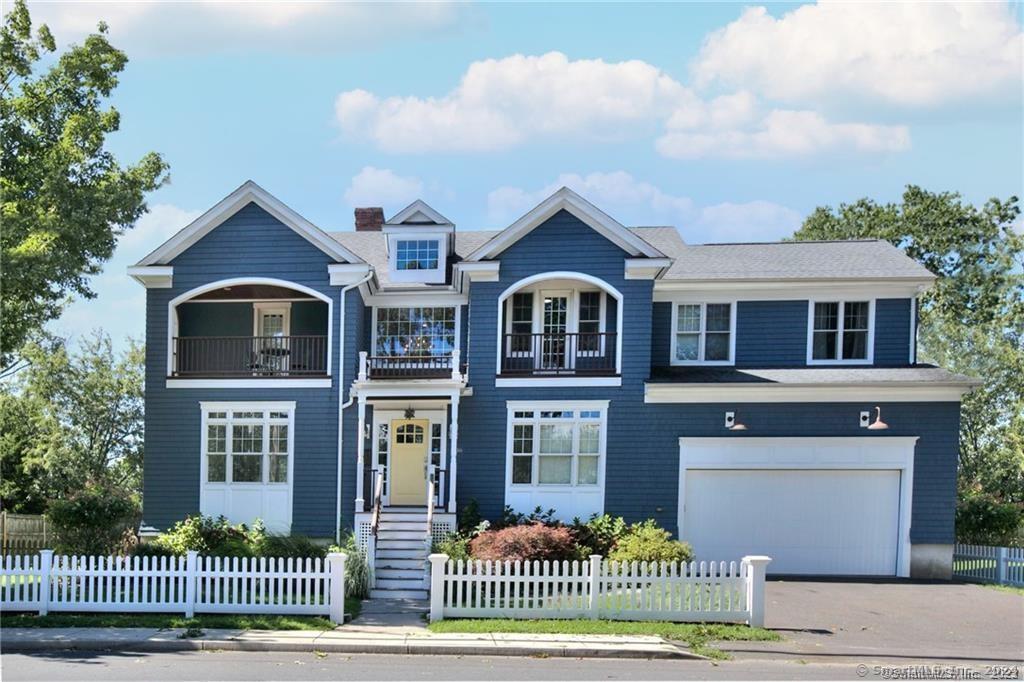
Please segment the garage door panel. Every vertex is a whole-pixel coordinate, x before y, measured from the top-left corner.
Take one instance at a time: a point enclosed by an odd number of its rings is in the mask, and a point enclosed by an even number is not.
[[[683,538],[692,543],[698,559],[733,560],[747,554],[765,554],[773,558],[768,572],[779,574],[893,575],[896,570],[899,515],[900,472],[895,470],[687,470],[684,492]]]

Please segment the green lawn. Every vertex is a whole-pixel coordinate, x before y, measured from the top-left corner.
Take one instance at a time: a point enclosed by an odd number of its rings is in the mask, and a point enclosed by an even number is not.
[[[69,613],[52,613],[46,616],[21,613],[9,615],[5,613],[0,621],[0,628],[55,628],[78,627],[111,628],[132,627],[155,628],[180,628],[197,627],[201,629],[303,630],[327,630],[336,627],[327,618],[316,616],[221,614],[200,614],[189,620],[183,614]],[[346,613],[356,618],[361,607],[361,601],[356,598],[346,598]]]
[[[1009,585],[1002,585],[990,583],[982,583],[983,586],[994,589],[1024,596],[1024,587],[1020,587]]]
[[[582,634],[619,635],[651,635],[684,642],[696,653],[714,658],[728,658],[728,654],[708,645],[714,641],[777,641],[782,638],[774,631],[742,625],[724,624],[704,624],[657,622],[641,622],[594,620],[523,620],[501,619],[452,619],[430,624],[429,630],[439,633],[487,633]]]

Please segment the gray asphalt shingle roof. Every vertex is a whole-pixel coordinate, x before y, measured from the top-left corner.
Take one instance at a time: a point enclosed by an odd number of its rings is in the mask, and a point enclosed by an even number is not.
[[[662,367],[652,369],[651,383],[718,384],[773,384],[802,385],[831,384],[892,384],[913,383],[977,385],[979,380],[930,365],[886,368],[866,367],[847,368],[843,367],[760,369],[741,369],[729,367]]]

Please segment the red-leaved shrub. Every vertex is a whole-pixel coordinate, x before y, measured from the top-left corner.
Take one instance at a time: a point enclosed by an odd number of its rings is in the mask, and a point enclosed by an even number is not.
[[[482,532],[470,542],[470,553],[473,559],[503,561],[563,560],[575,558],[575,545],[573,537],[569,529],[564,527],[551,527],[538,523],[526,525],[514,526],[501,529]]]

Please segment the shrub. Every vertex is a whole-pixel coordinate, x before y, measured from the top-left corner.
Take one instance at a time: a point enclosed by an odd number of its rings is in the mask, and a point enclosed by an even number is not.
[[[585,524],[575,519],[571,527],[572,532],[579,549],[580,558],[585,558],[591,554],[598,554],[602,556],[608,556],[619,540],[627,534],[629,528],[625,521],[622,517],[613,517],[606,514],[599,516],[595,514]]]
[[[109,486],[89,486],[65,499],[51,501],[46,514],[54,534],[54,541],[56,552],[69,554],[109,555],[123,553],[134,541],[134,531],[139,519],[139,507],[137,501],[124,491]]]
[[[576,558],[576,547],[571,533],[568,528],[562,527],[557,528],[546,526],[541,523],[533,523],[529,525],[512,526],[498,530],[490,530],[482,532],[470,542],[470,553],[474,559],[504,561],[563,560]]]
[[[470,558],[470,548],[471,538],[461,533],[456,533],[450,535],[444,539],[434,542],[432,546],[432,553],[440,553],[448,555],[449,559],[453,561],[457,561],[462,560],[467,562]]]
[[[522,525],[531,525],[539,523],[547,526],[556,527],[563,525],[553,517],[556,512],[553,508],[545,511],[539,505],[528,515],[516,511],[510,506],[506,505],[503,510],[502,518],[493,525],[498,529]]]
[[[607,557],[612,560],[630,562],[687,562],[693,560],[693,551],[688,543],[672,540],[669,532],[661,528],[652,520],[631,525],[623,537],[618,540],[614,548]]]
[[[224,516],[216,518],[197,515],[176,523],[167,531],[159,535],[152,543],[165,548],[175,555],[181,556],[191,549],[205,555],[228,556],[248,556],[252,554],[250,547],[252,540],[262,541],[263,535],[262,525],[258,521],[251,532],[243,523],[232,527]]]
[[[253,550],[255,555],[270,557],[321,558],[326,557],[327,547],[306,536],[298,535],[266,535]]]
[[[961,543],[1002,546],[1015,544],[1019,538],[1019,533],[1024,522],[1024,506],[1002,501],[990,494],[975,494],[959,501],[956,511],[956,538]]]
[[[347,534],[339,545],[333,545],[328,548],[327,552],[342,552],[346,554],[346,569],[345,573],[346,593],[347,597],[365,598],[369,597],[372,569],[369,565],[366,556],[358,544],[353,534]]]
[[[175,553],[165,546],[157,543],[153,541],[137,544],[132,547],[130,553],[132,556],[145,557],[167,557],[176,556]]]

